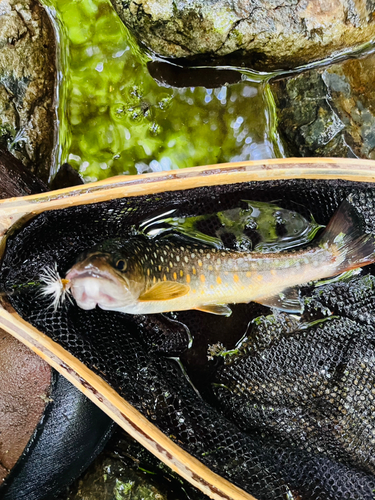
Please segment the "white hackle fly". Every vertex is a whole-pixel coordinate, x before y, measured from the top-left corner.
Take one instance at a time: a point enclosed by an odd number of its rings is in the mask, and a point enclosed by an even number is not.
[[[49,307],[53,308],[55,312],[61,307],[67,298],[72,302],[72,299],[70,295],[69,280],[63,279],[59,274],[57,268],[57,264],[55,263],[54,267],[48,267],[44,269],[40,276],[40,280],[42,284],[40,295],[44,298],[50,298],[51,302]]]

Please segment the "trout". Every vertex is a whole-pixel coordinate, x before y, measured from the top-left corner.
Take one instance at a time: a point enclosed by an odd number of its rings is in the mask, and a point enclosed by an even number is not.
[[[355,209],[348,201],[344,201],[314,246],[310,248],[292,252],[266,253],[244,252],[218,249],[193,243],[182,244],[165,238],[152,239],[142,235],[108,240],[90,249],[80,256],[77,262],[68,272],[64,281],[66,288],[80,308],[88,310],[98,306],[103,309],[133,314],[146,314],[195,309],[215,314],[228,316],[231,312],[228,304],[249,302],[253,301],[290,312],[301,312],[302,308],[298,292],[298,285],[338,275],[346,271],[367,265],[375,262],[375,234],[361,234],[359,217]]]

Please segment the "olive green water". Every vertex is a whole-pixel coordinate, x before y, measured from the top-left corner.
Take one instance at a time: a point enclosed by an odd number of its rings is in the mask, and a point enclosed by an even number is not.
[[[284,156],[282,145],[275,130],[274,107],[266,79],[255,82],[253,76],[238,73],[239,83],[211,88],[209,80],[202,86],[177,88],[160,84],[150,76],[146,63],[153,59],[139,48],[114,11],[108,0],[44,0],[45,5],[49,7],[60,37],[59,134],[58,160],[52,171],[52,176],[60,164],[68,162],[81,173],[86,181],[98,180],[119,174],[132,174],[174,169],[217,163],[278,157]]]

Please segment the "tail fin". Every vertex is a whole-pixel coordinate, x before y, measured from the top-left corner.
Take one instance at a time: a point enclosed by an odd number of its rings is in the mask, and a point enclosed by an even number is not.
[[[363,224],[359,215],[356,209],[349,201],[345,200],[334,215],[322,235],[320,242],[321,246],[333,246],[337,248],[339,263],[338,272],[342,272],[368,265],[375,262],[375,235],[363,233]]]

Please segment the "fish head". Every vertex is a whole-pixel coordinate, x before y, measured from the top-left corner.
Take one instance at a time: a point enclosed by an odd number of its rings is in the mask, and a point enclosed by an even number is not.
[[[66,275],[67,287],[80,308],[87,310],[93,309],[97,306],[105,310],[123,311],[132,307],[136,302],[145,285],[144,273],[135,256],[131,254],[125,243],[114,240],[97,246],[81,254],[76,262]]]

